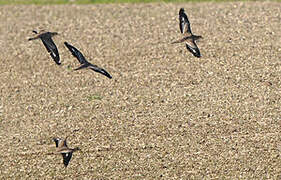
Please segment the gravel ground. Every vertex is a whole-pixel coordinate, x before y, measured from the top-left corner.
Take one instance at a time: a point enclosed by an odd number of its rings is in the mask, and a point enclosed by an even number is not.
[[[246,179],[280,179],[281,171],[280,143],[281,137],[281,85],[281,14],[280,2],[260,2],[167,4],[163,3],[147,4],[81,5],[25,6],[0,6],[0,46],[1,58],[0,79],[1,85],[0,111],[0,179],[67,179],[173,179],[209,179],[213,178]],[[193,32],[204,37],[198,44],[202,55],[200,59],[194,57],[185,48],[184,44],[169,44],[181,36],[178,25],[178,9],[184,7],[189,17]],[[59,50],[62,62],[61,67],[55,64],[39,40],[30,42],[26,39],[34,36],[31,31],[39,28],[59,32],[60,36],[54,38]],[[64,40],[81,50],[89,61],[104,68],[113,76],[111,80],[97,73],[85,70],[73,71],[79,65],[77,61],[63,45]],[[80,147],[81,151],[75,152],[68,167],[64,168],[61,155],[49,155],[56,149],[51,137],[64,137],[69,135],[69,147]]]

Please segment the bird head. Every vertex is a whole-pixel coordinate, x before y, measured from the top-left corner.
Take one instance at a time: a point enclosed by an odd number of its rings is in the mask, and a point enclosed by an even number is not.
[[[51,36],[60,35],[56,32],[51,32],[51,34],[50,32]]]

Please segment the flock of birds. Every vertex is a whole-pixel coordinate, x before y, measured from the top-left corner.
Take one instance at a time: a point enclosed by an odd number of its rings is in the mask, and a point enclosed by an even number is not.
[[[52,37],[58,34],[57,32],[41,32],[40,34],[33,38],[29,38],[28,40],[30,41],[31,40],[41,39],[41,40],[53,59],[57,65],[61,65],[59,53],[57,48],[53,40],[52,41]],[[76,48],[68,43],[69,42],[64,42],[65,45],[69,50],[72,54],[73,56],[77,58],[81,65],[81,66],[73,70],[78,70],[86,68],[92,69],[92,70],[102,74],[111,79],[112,77],[107,71],[102,68],[99,67],[88,62],[81,52]],[[34,34],[38,34],[37,31],[33,30]]]
[[[192,53],[195,57],[200,58],[201,56],[200,51],[196,43],[196,41],[202,38],[202,36],[198,36],[193,34],[190,27],[190,23],[186,14],[182,7],[179,12],[179,24],[180,30],[184,37],[176,41],[172,42],[172,44],[179,43],[185,43],[188,51]],[[57,47],[52,39],[53,35],[54,36],[59,34],[56,32],[42,32],[38,34],[37,31],[33,31],[37,36],[33,38],[29,38],[28,41],[32,40],[41,39],[45,47],[57,65],[61,65],[59,53]],[[88,62],[81,52],[76,48],[68,43],[69,42],[64,42],[64,44],[69,50],[75,58],[77,58],[81,66],[73,70],[78,70],[86,68],[90,69],[103,75],[111,79],[112,77],[106,70]],[[64,166],[67,167],[72,157],[73,152],[81,149],[77,148],[72,149],[68,147],[66,142],[67,138],[63,139],[57,138],[53,138],[56,145],[56,152],[62,155],[63,159]]]

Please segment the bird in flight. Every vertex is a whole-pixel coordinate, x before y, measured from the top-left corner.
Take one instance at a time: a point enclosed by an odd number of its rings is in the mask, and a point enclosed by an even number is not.
[[[65,45],[69,50],[72,54],[73,56],[77,58],[81,65],[81,66],[73,70],[78,70],[86,68],[88,68],[96,72],[100,73],[104,75],[110,79],[113,77],[105,70],[101,68],[96,65],[94,65],[88,62],[81,52],[78,49],[66,42],[64,42]]]
[[[198,36],[193,34],[191,30],[190,23],[186,14],[183,8],[181,8],[179,12],[179,25],[181,33],[185,36],[182,39],[172,42],[172,44],[176,43],[180,43],[185,42],[187,50],[188,50],[196,57],[200,58],[201,56],[200,50],[199,49],[196,43],[196,40],[198,40],[202,38],[202,36]]]
[[[29,38],[28,41],[35,40],[40,38],[48,52],[49,52],[51,56],[57,65],[61,65],[59,53],[57,48],[53,40],[52,39],[53,35],[54,36],[59,34],[56,32],[44,32],[38,33],[37,31],[33,30],[32,32],[36,34],[37,34],[37,36],[32,38]]]
[[[52,139],[55,141],[56,147],[56,153],[61,154],[63,158],[63,162],[65,167],[67,167],[72,157],[73,152],[78,151],[76,150],[81,150],[77,147],[73,149],[72,148],[68,148],[66,141],[67,137],[65,139],[55,138]]]

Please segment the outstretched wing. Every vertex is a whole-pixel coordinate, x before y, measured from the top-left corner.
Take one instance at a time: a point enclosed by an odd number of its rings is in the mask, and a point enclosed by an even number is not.
[[[57,48],[54,42],[51,37],[52,36],[41,36],[41,39],[45,47],[50,54],[52,58],[53,58],[57,65],[60,65],[61,64],[60,59],[59,53]]]
[[[101,68],[100,68],[97,66],[90,63],[86,63],[82,65],[81,66],[73,70],[78,70],[86,68],[89,68],[94,71],[100,73],[104,75],[110,79],[113,77],[105,70]]]
[[[81,64],[83,64],[88,63],[88,62],[83,55],[78,49],[66,42],[64,42],[65,46],[67,47],[74,57],[76,57],[80,63]]]
[[[192,34],[190,26],[190,23],[186,14],[185,13],[184,9],[182,7],[179,12],[179,24],[181,33],[188,35],[191,35]]]
[[[90,64],[89,68],[96,72],[100,73],[104,75],[110,79],[113,77],[105,70],[104,69],[92,64]]]
[[[188,51],[189,51],[196,57],[200,58],[201,56],[200,50],[199,49],[194,40],[190,40],[190,41],[186,43],[186,47]]]
[[[62,153],[64,166],[67,167],[72,157],[72,152],[68,152],[70,153]]]

